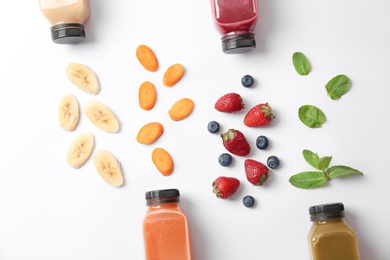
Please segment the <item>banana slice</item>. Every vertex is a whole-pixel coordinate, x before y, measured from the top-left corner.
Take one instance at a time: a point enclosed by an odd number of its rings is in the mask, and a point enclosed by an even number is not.
[[[94,138],[92,134],[88,133],[83,133],[79,135],[78,135],[75,140],[71,144],[67,154],[67,158],[66,159],[68,164],[74,168],[77,169],[84,165],[90,156],[94,146]]]
[[[119,130],[119,122],[113,112],[103,104],[99,102],[95,101],[89,101],[85,106],[84,111],[87,117],[94,125],[103,130],[107,132],[111,132],[111,133],[120,131]]]
[[[79,120],[79,116],[80,112],[79,109],[79,105],[76,98],[71,94],[66,94],[68,95],[63,96],[60,102],[58,110],[58,118],[60,126],[65,130],[70,132],[74,131],[77,127]]]
[[[118,187],[122,185],[123,183],[123,177],[120,164],[112,154],[106,150],[98,150],[94,155],[94,164],[97,171],[104,181],[113,186]]]
[[[78,87],[82,90],[90,94],[97,95],[100,91],[100,85],[98,81],[97,77],[94,72],[90,70],[87,66],[79,63],[69,63],[68,67],[66,69],[66,74],[69,80]]]

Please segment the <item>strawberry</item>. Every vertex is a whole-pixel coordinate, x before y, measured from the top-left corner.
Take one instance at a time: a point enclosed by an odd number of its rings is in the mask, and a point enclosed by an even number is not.
[[[240,111],[245,108],[245,105],[242,98],[239,94],[235,93],[229,93],[224,95],[218,99],[214,106],[217,111],[228,113],[234,113]]]
[[[272,114],[272,110],[268,103],[263,104],[263,103],[255,106],[248,111],[244,118],[244,124],[249,127],[262,127],[270,125],[271,121],[276,117]]]
[[[267,166],[262,163],[252,159],[246,159],[244,163],[246,177],[249,182],[256,186],[261,186],[267,179],[269,170]]]
[[[222,133],[221,135],[224,147],[230,152],[235,155],[240,156],[245,156],[249,154],[251,150],[250,146],[246,138],[243,134],[243,133],[238,130],[233,129],[229,129],[226,133]]]
[[[228,177],[222,176],[215,179],[216,180],[212,183],[213,189],[213,193],[215,193],[217,197],[217,198],[226,199],[234,194],[238,189],[240,185],[240,181],[237,179],[233,177]]]

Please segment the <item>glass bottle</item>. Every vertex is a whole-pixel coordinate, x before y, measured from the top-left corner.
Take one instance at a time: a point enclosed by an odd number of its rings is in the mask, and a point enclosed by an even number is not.
[[[89,0],[39,0],[40,9],[42,13],[46,18],[49,22],[51,26],[51,35],[53,42],[61,44],[72,44],[80,42],[85,39],[85,33],[84,24],[89,17],[90,13]]]
[[[190,237],[187,220],[179,205],[180,197],[179,189],[166,189],[164,190],[159,190],[149,191],[145,193],[146,203],[148,207],[143,223],[143,229],[146,259],[147,260],[191,260],[192,258],[191,254]]]
[[[222,37],[221,39],[223,52],[229,54],[249,52],[256,48],[256,43],[254,31],[258,17],[258,0],[211,0],[211,4],[214,21],[217,29]]]
[[[308,234],[308,241],[311,260],[360,260],[360,257],[356,235],[354,231],[347,223],[344,219],[344,205],[341,203],[332,203],[328,204],[325,204],[313,206],[309,208],[310,218],[312,222],[312,226]]]

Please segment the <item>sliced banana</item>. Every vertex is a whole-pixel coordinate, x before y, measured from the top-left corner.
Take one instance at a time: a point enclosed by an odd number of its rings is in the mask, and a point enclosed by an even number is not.
[[[88,133],[82,133],[77,136],[70,146],[70,147],[68,151],[66,159],[68,164],[74,168],[77,169],[84,165],[86,161],[87,161],[91,154],[94,146],[94,138],[92,134]]]
[[[113,112],[103,104],[99,102],[95,101],[90,101],[86,105],[85,104],[84,111],[87,117],[94,125],[103,130],[107,132],[111,132],[111,133],[120,131],[119,130],[119,122]]]
[[[79,105],[77,100],[72,94],[68,94],[64,96],[63,96],[60,102],[58,110],[58,120],[61,127],[65,130],[70,132],[74,131],[77,127],[79,120],[79,113],[80,115]]]
[[[69,63],[68,67],[66,69],[66,74],[69,80],[78,87],[82,90],[90,94],[97,95],[100,91],[100,85],[97,77],[95,73],[89,69],[86,65],[78,63]]]
[[[113,186],[118,187],[122,185],[123,183],[123,177],[120,164],[117,160],[111,153],[106,150],[98,150],[94,155],[94,164],[97,171],[104,181]]]

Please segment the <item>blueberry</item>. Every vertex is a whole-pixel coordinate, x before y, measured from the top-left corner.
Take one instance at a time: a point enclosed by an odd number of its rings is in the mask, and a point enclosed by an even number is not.
[[[265,136],[262,135],[257,137],[256,144],[257,148],[262,150],[267,148],[269,143],[268,138]]]
[[[280,163],[279,159],[277,158],[279,157],[273,156],[269,156],[267,160],[267,164],[269,168],[274,169],[278,167]]]
[[[211,121],[209,122],[207,127],[209,132],[212,133],[216,133],[220,130],[220,126],[218,122],[214,121]]]
[[[244,87],[251,87],[253,85],[254,81],[253,77],[250,75],[246,75],[242,77],[241,82]]]
[[[252,207],[254,205],[255,201],[253,197],[249,195],[245,196],[243,199],[243,203],[245,207]]]
[[[218,160],[220,164],[220,165],[224,166],[228,166],[232,163],[232,159],[233,159],[231,155],[227,153],[223,153],[219,156]]]

